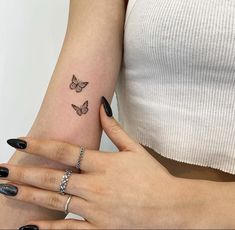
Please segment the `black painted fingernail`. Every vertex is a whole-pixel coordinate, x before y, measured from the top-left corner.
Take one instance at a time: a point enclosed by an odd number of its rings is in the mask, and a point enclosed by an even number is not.
[[[20,230],[39,230],[39,227],[35,225],[25,225],[27,226],[23,226],[18,229]]]
[[[4,195],[10,196],[14,196],[17,195],[18,189],[17,187],[9,184],[0,184],[0,193]]]
[[[0,167],[0,177],[7,177],[9,173],[9,170],[8,169],[4,167]]]
[[[7,143],[11,146],[17,149],[25,149],[27,146],[27,142],[23,140],[17,139],[11,139],[7,140]]]
[[[113,115],[111,107],[109,103],[105,97],[103,95],[101,101],[102,103],[107,116],[112,117]]]

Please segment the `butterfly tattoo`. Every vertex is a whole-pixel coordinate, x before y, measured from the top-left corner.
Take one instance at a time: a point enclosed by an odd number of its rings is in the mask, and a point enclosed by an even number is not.
[[[73,75],[72,80],[72,82],[70,84],[70,89],[74,90],[78,93],[82,91],[82,89],[86,87],[88,84],[88,82],[83,82],[78,79],[77,79],[75,75]]]
[[[84,102],[82,106],[80,106],[80,107],[73,104],[72,105],[73,108],[79,116],[82,116],[82,114],[86,114],[88,111],[88,100]]]

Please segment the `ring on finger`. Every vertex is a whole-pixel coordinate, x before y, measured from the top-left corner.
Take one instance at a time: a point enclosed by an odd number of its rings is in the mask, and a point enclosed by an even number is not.
[[[59,191],[60,194],[65,195],[65,191],[68,183],[69,177],[71,176],[72,172],[71,170],[67,169],[66,169],[64,174],[61,180]]]
[[[80,174],[81,170],[80,168],[83,157],[85,152],[85,148],[83,146],[82,148],[81,146],[80,151],[79,157],[77,162],[76,167],[78,170]]]
[[[69,206],[72,196],[73,195],[69,195],[69,196],[66,202],[64,210],[66,215],[67,214],[70,212],[68,210]]]

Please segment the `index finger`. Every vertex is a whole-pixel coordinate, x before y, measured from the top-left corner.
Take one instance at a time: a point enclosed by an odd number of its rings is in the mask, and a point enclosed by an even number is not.
[[[79,158],[81,147],[64,142],[53,140],[43,140],[25,137],[18,139],[10,139],[6,142],[10,145],[20,151],[44,157],[46,158],[66,165],[75,167],[77,164]],[[105,167],[104,165],[110,157],[110,153],[92,150],[85,149],[84,155],[79,168],[83,171],[91,172],[98,171],[102,171]]]

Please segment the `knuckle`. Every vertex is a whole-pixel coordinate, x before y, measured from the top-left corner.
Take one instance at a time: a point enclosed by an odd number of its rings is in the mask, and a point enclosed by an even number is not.
[[[17,194],[20,200],[26,201],[29,202],[36,202],[36,198],[34,194],[34,193],[21,190],[19,190],[18,194]]]
[[[110,129],[114,134],[118,134],[119,133],[121,129],[119,124],[116,122],[114,122],[110,125]]]
[[[28,146],[27,146],[29,150],[34,151],[42,152],[43,147],[41,146],[43,146],[41,142],[40,141],[35,139],[31,139],[29,142]]]
[[[58,143],[57,145],[56,143],[55,158],[56,160],[60,161],[64,161],[65,158],[65,154],[67,150],[67,148],[64,143]]]
[[[86,188],[86,191],[92,194],[98,195],[102,195],[106,192],[105,191],[104,187],[98,184],[93,182],[94,183],[91,183],[87,184],[85,190]]]
[[[84,180],[80,179],[80,181],[79,179],[80,183],[77,183],[73,185],[75,187],[73,188],[75,191],[79,191],[83,193],[81,194],[91,194],[95,193],[96,188],[94,187],[96,187],[96,183],[93,181]]]
[[[86,183],[82,183],[80,180],[80,183],[75,183],[75,184],[73,183],[69,184],[71,188],[72,191],[77,191],[78,193],[82,192],[80,193],[85,194],[90,191],[90,187],[86,185],[88,184]]]
[[[93,187],[93,191],[94,193],[100,195],[98,194],[103,195],[107,192],[106,191],[103,187],[104,186],[99,186],[97,185]]]
[[[25,182],[27,177],[26,169],[25,171],[24,169],[19,167],[20,168],[12,168],[10,171],[11,178],[16,178],[16,180],[18,180],[20,182]]]
[[[55,185],[56,184],[58,180],[54,174],[50,172],[46,172],[42,174],[41,177],[41,183],[46,186],[49,187],[51,187],[51,185]]]
[[[113,168],[113,166],[116,162],[117,161],[113,161],[113,159],[111,155],[113,154],[111,152],[109,157],[109,155],[104,155],[102,160],[99,160],[98,163],[100,167],[104,173],[109,172],[109,170]]]
[[[18,186],[18,191],[17,196],[16,196],[18,200],[20,200],[31,203],[36,204],[41,203],[41,201],[42,200],[38,199],[37,193],[35,193],[34,189],[31,189],[27,187],[23,186]]]
[[[48,196],[46,201],[46,205],[51,208],[59,208],[61,203],[60,199],[56,196],[51,195],[49,196]]]

